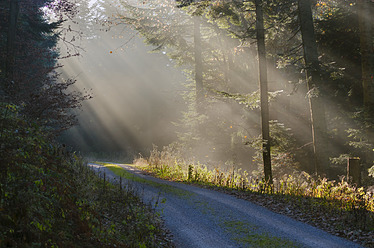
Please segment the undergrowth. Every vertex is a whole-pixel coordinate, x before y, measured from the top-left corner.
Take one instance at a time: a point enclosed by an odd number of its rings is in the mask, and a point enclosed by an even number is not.
[[[135,159],[134,164],[140,168],[148,171],[161,178],[189,183],[193,183],[212,188],[238,192],[241,198],[248,198],[242,195],[261,195],[266,196],[269,201],[273,201],[277,199],[283,202],[283,206],[287,205],[298,206],[301,212],[318,215],[324,214],[329,215],[334,222],[334,227],[342,230],[348,226],[354,229],[373,233],[374,229],[374,198],[372,193],[366,191],[362,188],[351,185],[343,178],[339,181],[329,180],[325,178],[317,177],[312,176],[305,172],[298,172],[275,179],[273,185],[269,185],[259,178],[250,175],[245,171],[234,169],[224,171],[218,168],[208,169],[207,166],[200,164],[186,163],[170,150],[157,151],[155,148],[148,159],[142,157]]]
[[[55,144],[46,136],[47,130],[19,115],[16,106],[12,105],[2,104],[0,110],[0,221],[0,247],[166,247],[170,246],[158,216],[149,206],[145,205],[131,188],[121,189],[102,180],[74,153],[67,152],[64,147]]]

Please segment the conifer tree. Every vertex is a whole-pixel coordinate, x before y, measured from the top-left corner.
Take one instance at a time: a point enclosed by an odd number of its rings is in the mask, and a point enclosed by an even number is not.
[[[41,125],[47,127],[54,134],[70,127],[75,124],[75,116],[70,110],[75,108],[79,108],[81,101],[90,97],[82,93],[73,91],[68,94],[67,89],[76,81],[72,80],[62,81],[55,69],[62,66],[56,63],[59,56],[56,46],[60,34],[57,30],[66,16],[70,16],[74,14],[74,5],[67,0],[62,0],[57,3],[47,0],[8,0],[1,3],[2,10],[0,13],[0,18],[5,21],[1,23],[0,36],[1,47],[6,48],[1,51],[0,62],[1,97],[0,101],[22,106],[19,112],[32,120],[37,120]],[[52,8],[58,21],[49,22],[40,8]]]

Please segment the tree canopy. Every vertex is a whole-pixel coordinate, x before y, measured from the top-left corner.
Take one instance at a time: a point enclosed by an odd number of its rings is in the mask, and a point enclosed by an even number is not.
[[[270,125],[272,148],[276,170],[281,162],[276,160],[286,153],[291,155],[295,164],[311,172],[316,171],[321,174],[335,175],[342,167],[331,162],[339,163],[341,156],[360,156],[367,169],[373,161],[364,154],[372,154],[373,141],[371,137],[373,121],[371,115],[365,115],[371,105],[367,100],[363,100],[363,94],[367,92],[366,87],[373,84],[373,78],[362,75],[372,64],[373,35],[370,15],[361,15],[360,1],[299,1],[289,0],[287,1],[263,1],[266,54],[269,69]],[[147,43],[153,45],[157,51],[164,51],[172,59],[189,70],[191,77],[191,87],[197,90],[198,82],[192,77],[197,69],[194,54],[193,16],[199,16],[201,40],[201,60],[202,80],[206,102],[204,112],[194,112],[193,101],[190,110],[180,124],[190,128],[188,132],[181,132],[180,139],[186,145],[191,148],[206,142],[205,147],[224,143],[228,146],[235,144],[235,150],[250,153],[245,144],[255,144],[259,133],[257,124],[259,115],[258,108],[256,64],[254,60],[256,44],[256,8],[254,1],[178,1],[177,3],[164,1],[149,1],[141,3],[124,2],[115,22],[130,25],[142,35]],[[230,102],[231,113],[223,111],[224,103]],[[363,1],[370,10],[373,4],[369,1]],[[310,16],[308,21],[304,12],[309,10]],[[362,51],[363,41],[367,47]],[[190,100],[198,96],[191,94]],[[232,150],[222,146],[226,152]],[[358,25],[360,20],[365,24]],[[209,123],[214,124],[213,130]],[[362,21],[359,16],[365,16]]]
[[[60,26],[64,20],[73,16],[76,12],[76,6],[68,0],[59,2],[34,0],[33,1],[9,0],[1,2],[1,17],[3,21],[1,25],[0,38],[1,47],[0,58],[1,101],[18,105],[22,108],[22,113],[34,120],[37,120],[43,125],[57,132],[64,130],[75,124],[75,118],[70,109],[79,108],[81,102],[90,96],[86,93],[67,91],[70,86],[74,84],[74,78],[62,81],[55,69],[62,66],[56,62],[60,55],[56,45],[58,40],[63,38],[63,33]]]

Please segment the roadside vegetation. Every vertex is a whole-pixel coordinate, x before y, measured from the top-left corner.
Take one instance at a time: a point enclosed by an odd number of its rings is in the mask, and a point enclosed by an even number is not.
[[[143,203],[138,194],[128,185],[121,189],[116,185],[111,184],[97,176],[85,163],[83,159],[74,153],[68,152],[64,146],[53,143],[47,136],[48,131],[19,114],[19,106],[1,103],[0,108],[0,201],[0,247],[170,247],[171,243],[162,227],[162,223],[157,213],[149,206]]]
[[[79,11],[79,2],[67,0],[56,1],[46,0],[6,0],[0,2],[0,97],[0,247],[118,247],[167,247],[171,245],[162,227],[162,223],[157,214],[150,206],[144,203],[136,192],[128,186],[122,190],[99,177],[87,166],[82,158],[57,141],[59,135],[78,123],[76,115],[83,101],[93,98],[89,90],[76,91],[72,87],[77,80],[70,78],[63,78],[56,69],[61,68],[61,60],[79,55],[82,50],[73,40],[79,40],[84,34],[62,24],[72,20]],[[61,45],[65,47],[60,54]]]
[[[266,184],[261,178],[251,175],[248,172],[234,169],[223,171],[218,168],[209,168],[202,164],[187,163],[176,154],[169,146],[160,151],[155,148],[147,159],[140,157],[134,160],[135,166],[160,178],[188,183],[221,191],[251,201],[268,208],[276,212],[290,216],[298,220],[314,225],[335,235],[343,237],[362,244],[368,247],[374,247],[374,196],[364,188],[349,184],[343,176],[339,181],[313,176],[303,171],[296,172],[276,178],[273,185]]]

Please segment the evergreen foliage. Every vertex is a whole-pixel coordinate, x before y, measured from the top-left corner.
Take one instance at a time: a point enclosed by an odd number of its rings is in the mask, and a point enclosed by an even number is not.
[[[254,57],[255,21],[255,6],[253,1],[179,1],[173,6],[164,3],[172,14],[166,15],[167,10],[157,11],[158,1],[151,1],[135,6],[124,5],[125,11],[118,16],[119,22],[135,24],[133,28],[146,38],[148,43],[155,46],[157,50],[165,52],[179,65],[184,65],[192,82],[188,87],[189,111],[178,125],[185,128],[179,136],[185,150],[191,152],[186,156],[197,155],[200,162],[219,163],[209,154],[212,149],[226,155],[233,145],[231,136],[236,132],[241,138],[234,142],[235,152],[255,156],[257,147],[248,148],[242,145],[256,144],[258,133],[258,109],[249,108],[253,103],[244,103],[246,96],[252,96],[257,89],[256,63],[250,57]],[[371,147],[372,119],[365,113],[362,99],[363,93],[361,72],[360,35],[358,23],[358,10],[356,1],[313,0],[311,5],[313,17],[315,37],[318,47],[320,84],[317,90],[306,90],[306,83],[309,79],[305,77],[308,69],[303,62],[302,37],[300,30],[297,1],[270,1],[263,2],[267,54],[269,69],[270,90],[277,93],[270,105],[270,119],[284,126],[290,138],[294,140],[294,146],[283,153],[291,154],[301,170],[313,172],[312,152],[308,98],[322,99],[326,112],[324,116],[327,130],[324,134],[323,143],[327,146],[324,152],[332,159],[344,154],[350,154],[361,157],[365,174],[373,162],[368,154],[372,154]],[[191,26],[181,26],[191,19],[182,12],[200,17],[202,40],[203,80],[206,101],[204,113],[195,113],[194,99],[193,58]],[[344,171],[343,166],[329,163],[322,170],[331,178]],[[283,156],[279,148],[286,139],[281,142],[276,142],[272,148],[274,158],[278,158]],[[248,163],[248,156],[239,156],[238,165]],[[349,129],[359,131],[361,139],[348,133]],[[235,106],[236,102],[248,107],[240,110]],[[128,18],[129,8],[133,18],[130,23]],[[157,25],[157,30],[146,29],[152,25]],[[271,131],[275,137],[280,137],[275,129]],[[205,151],[199,157],[198,151]],[[176,18],[170,22],[170,17]],[[222,149],[216,149],[222,144]]]
[[[1,99],[6,102],[24,106],[22,109],[23,113],[31,119],[39,121],[41,125],[48,126],[56,133],[60,132],[70,127],[75,124],[75,117],[70,110],[78,108],[83,100],[90,98],[89,94],[77,92],[67,93],[67,89],[74,83],[74,80],[61,81],[55,69],[61,66],[56,62],[60,55],[56,47],[57,40],[61,37],[58,29],[63,21],[62,16],[53,22],[48,21],[43,12],[41,7],[52,4],[52,1],[30,1],[16,0],[18,11],[15,11],[17,21],[13,29],[16,38],[12,43],[13,49],[9,50],[9,33],[11,28],[9,23],[11,11],[10,4],[11,0],[1,2],[2,11],[0,16],[4,21],[2,25],[0,42],[2,49],[0,55],[0,61]],[[61,1],[59,13],[67,16],[72,15],[71,4],[66,1]],[[10,58],[11,63],[7,62]]]
[[[59,30],[64,18],[71,18],[76,11],[73,3],[68,1],[30,0],[8,0],[0,2],[0,159],[0,247],[167,247],[171,245],[162,228],[158,214],[153,211],[151,207],[143,203],[139,195],[129,187],[125,190],[102,180],[87,165],[80,156],[71,152],[63,145],[56,143],[56,135],[75,124],[75,116],[72,110],[79,108],[82,101],[90,98],[89,94],[69,90],[76,81],[69,79],[64,82],[54,70],[62,65],[56,63],[60,55],[56,47],[57,40],[63,39]],[[46,5],[54,14],[58,21],[51,22],[46,19],[42,10]]]

